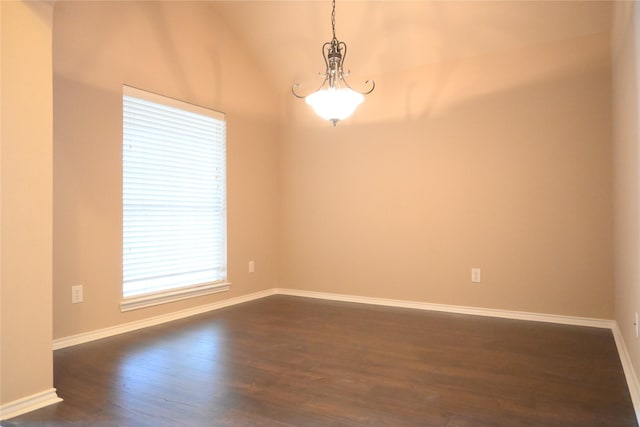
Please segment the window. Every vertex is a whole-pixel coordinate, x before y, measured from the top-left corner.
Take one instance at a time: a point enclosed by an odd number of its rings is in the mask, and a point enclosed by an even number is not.
[[[226,270],[226,124],[223,114],[207,109],[129,87],[123,86],[123,294],[122,311],[134,309],[228,289]]]

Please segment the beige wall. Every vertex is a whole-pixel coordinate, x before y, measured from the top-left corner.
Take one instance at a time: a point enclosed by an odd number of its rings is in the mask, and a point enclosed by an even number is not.
[[[53,256],[54,338],[64,337],[275,287],[277,222],[276,125],[271,112],[275,97],[254,63],[248,57],[229,29],[204,2],[59,2],[54,7],[54,209],[53,213],[54,235]],[[214,109],[226,113],[228,142],[228,254],[231,291],[125,313],[120,312],[122,266],[121,199],[122,83]],[[84,303],[71,305],[71,285],[84,284]],[[255,260],[256,273],[248,274],[248,260]]]
[[[52,191],[51,186],[52,164],[52,138],[51,31],[52,5],[47,2],[0,2],[1,54],[1,164],[0,193],[1,197],[0,246],[0,405],[31,395],[49,390],[53,387],[51,333],[52,327],[51,275],[52,229]]]
[[[613,317],[612,264],[609,40],[605,33],[463,61],[443,63],[377,78],[378,87],[352,119],[332,128],[317,120],[302,102],[287,97],[281,135],[272,123],[275,97],[232,33],[211,9],[197,2],[58,2],[55,7],[54,48],[54,338],[64,337],[276,286],[339,293],[482,307],[604,318]],[[119,313],[121,265],[120,88],[125,83],[227,112],[229,133],[229,253],[231,292],[124,314]],[[84,284],[85,303],[70,304],[70,286]],[[483,268],[483,283],[473,286],[468,279],[471,266]],[[257,273],[247,274],[247,260],[256,259]]]
[[[287,288],[458,305],[612,319],[613,313],[610,78],[608,33],[462,61],[438,64],[393,75],[376,76],[378,86],[352,118],[334,128],[314,117],[305,104],[293,99],[286,109],[289,118],[281,143],[281,262],[279,285]],[[471,267],[482,267],[482,284],[470,284]]]
[[[619,326],[636,373],[640,375],[640,339],[636,337],[633,324],[635,312],[640,313],[640,139],[639,103],[640,97],[638,76],[640,56],[640,8],[633,2],[618,2],[615,6],[613,42],[613,105],[614,119],[613,123],[614,147],[614,202],[615,214],[614,218],[615,242],[614,248],[615,286],[615,318]]]

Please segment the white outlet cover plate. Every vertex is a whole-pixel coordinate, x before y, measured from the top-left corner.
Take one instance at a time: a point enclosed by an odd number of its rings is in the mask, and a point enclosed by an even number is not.
[[[72,303],[79,303],[83,302],[83,289],[82,285],[74,285],[76,286],[72,286]]]

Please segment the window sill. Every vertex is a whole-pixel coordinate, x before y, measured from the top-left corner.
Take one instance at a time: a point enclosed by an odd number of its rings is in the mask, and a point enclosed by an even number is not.
[[[208,283],[177,289],[131,297],[124,299],[120,304],[120,311],[124,312],[143,308],[172,302],[199,296],[206,295],[229,290],[231,283],[227,282],[216,282],[214,283]]]

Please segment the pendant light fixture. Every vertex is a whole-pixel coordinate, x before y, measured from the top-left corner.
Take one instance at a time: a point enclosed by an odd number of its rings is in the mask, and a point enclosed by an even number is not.
[[[352,89],[345,79],[349,72],[343,72],[343,65],[347,51],[346,43],[337,40],[335,30],[335,0],[332,0],[332,8],[331,21],[333,38],[322,45],[322,52],[326,67],[323,81],[318,90],[305,97],[295,92],[301,84],[294,84],[292,88],[293,95],[306,101],[321,118],[331,121],[334,127],[339,120],[349,117],[364,100],[364,96],[372,92],[376,83],[372,80],[367,80],[364,84],[370,84],[371,88],[364,92],[359,92]]]

